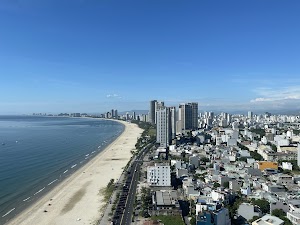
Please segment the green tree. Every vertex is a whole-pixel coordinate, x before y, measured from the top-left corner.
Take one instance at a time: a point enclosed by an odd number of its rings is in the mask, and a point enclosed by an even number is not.
[[[216,182],[214,182],[213,187],[216,188],[220,187],[220,184]]]
[[[192,225],[196,225],[196,219],[194,215],[190,220],[190,224]]]
[[[277,146],[273,144],[272,143],[271,147],[273,151],[277,152]]]
[[[269,213],[270,211],[270,203],[265,199],[253,199],[251,200],[252,204],[259,206],[262,212],[265,213]]]
[[[223,183],[223,187],[225,188],[229,188],[229,181],[227,181]]]
[[[206,168],[202,166],[200,166],[199,169],[202,170],[206,170]]]
[[[285,174],[292,175],[291,171],[289,170],[283,170],[282,173]]]
[[[272,211],[272,215],[280,218],[283,217],[287,216],[286,215],[286,213],[281,209],[275,209]]]
[[[210,162],[210,159],[206,157],[201,157],[200,161],[205,163]]]
[[[284,221],[284,225],[292,225],[291,221],[287,218],[286,217],[286,213],[281,209],[276,209],[272,211],[272,215],[277,217]]]
[[[258,153],[256,152],[258,151],[250,151],[250,154],[252,158],[258,161],[262,161],[263,159],[263,157]]]
[[[245,157],[241,157],[237,159],[239,160],[237,161],[242,161],[247,162],[247,158]]]
[[[260,137],[266,136],[264,135],[266,134],[264,129],[250,129],[251,133],[252,132],[260,135]]]

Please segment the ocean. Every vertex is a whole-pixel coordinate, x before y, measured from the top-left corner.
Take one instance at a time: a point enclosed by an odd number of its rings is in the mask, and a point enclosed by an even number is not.
[[[19,116],[0,116],[0,225],[4,223],[15,216],[60,182],[86,163],[113,141],[125,130],[123,125],[115,121],[97,119],[79,118],[55,117]]]

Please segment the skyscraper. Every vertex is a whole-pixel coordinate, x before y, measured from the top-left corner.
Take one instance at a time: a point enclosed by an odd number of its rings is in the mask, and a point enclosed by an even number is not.
[[[174,105],[173,107],[169,107],[170,111],[170,121],[171,125],[170,123],[171,133],[171,137],[173,140],[176,136],[176,125],[177,119],[176,112],[176,108]]]
[[[178,132],[180,132],[185,130],[189,130],[198,129],[198,103],[193,102],[195,103],[188,103],[180,104],[179,107],[178,120],[179,120],[178,124],[181,130],[182,131],[178,130]]]
[[[253,112],[252,111],[248,111],[248,118],[251,119],[252,119],[253,115]]]
[[[169,144],[171,140],[172,136],[170,123],[171,121],[170,112],[170,108],[166,107],[160,107],[156,112],[156,117],[157,127],[156,132],[157,130],[157,134],[156,138],[158,139],[156,141],[158,144],[159,142],[161,147],[167,147]]]
[[[150,100],[150,104],[149,117],[149,122],[153,124],[155,123],[156,107],[155,109],[157,100],[152,100],[151,102]]]
[[[192,112],[192,129],[198,129],[198,103],[194,102],[192,103],[188,103],[191,104]]]
[[[114,113],[114,109],[112,109],[111,112],[111,118],[114,118],[115,117]]]
[[[157,100],[155,103],[155,124],[157,124],[157,111],[159,111],[159,110],[164,108],[165,106],[164,107],[164,102],[162,101],[158,102]]]

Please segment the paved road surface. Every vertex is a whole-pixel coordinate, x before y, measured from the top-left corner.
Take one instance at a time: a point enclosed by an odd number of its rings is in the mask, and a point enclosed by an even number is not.
[[[136,194],[137,184],[139,179],[139,175],[142,163],[142,160],[150,148],[149,147],[153,144],[150,144],[142,150],[136,157],[133,161],[131,165],[128,170],[128,175],[125,183],[123,187],[123,192],[121,193],[119,203],[117,204],[116,211],[113,218],[114,225],[130,225],[132,221],[132,217],[134,209],[134,203]]]

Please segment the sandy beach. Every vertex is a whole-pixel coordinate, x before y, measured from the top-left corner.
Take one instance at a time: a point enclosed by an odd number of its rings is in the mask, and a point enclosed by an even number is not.
[[[72,225],[95,224],[100,217],[100,208],[105,204],[102,197],[99,193],[100,189],[106,186],[110,179],[118,180],[122,172],[122,168],[127,164],[131,156],[130,151],[134,149],[137,139],[141,134],[143,130],[133,123],[122,122],[125,126],[124,132],[111,144],[104,150],[89,162],[61,183],[14,219],[6,224],[13,225]]]

